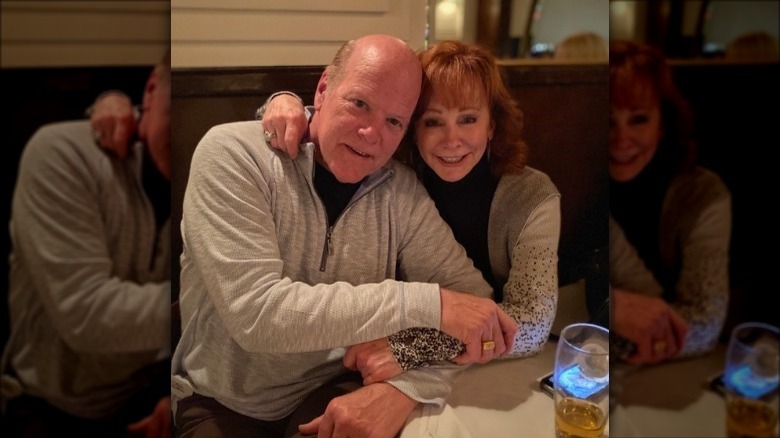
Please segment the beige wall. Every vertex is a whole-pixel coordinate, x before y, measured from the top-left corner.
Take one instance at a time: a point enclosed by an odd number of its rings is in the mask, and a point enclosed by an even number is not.
[[[0,64],[3,68],[18,67],[107,66],[153,65],[170,45],[169,1],[4,1],[0,3],[0,32],[2,44]]]
[[[171,42],[173,67],[208,67],[326,65],[344,41],[369,33],[385,33],[394,35],[406,41],[415,50],[424,48],[427,0],[201,0],[171,0]]]

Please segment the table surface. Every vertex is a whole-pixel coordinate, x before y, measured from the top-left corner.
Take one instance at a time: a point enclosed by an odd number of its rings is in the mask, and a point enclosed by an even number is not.
[[[405,438],[430,437],[453,438],[516,438],[520,436],[554,438],[554,410],[552,398],[540,390],[539,381],[553,369],[556,342],[548,342],[543,351],[532,358],[496,360],[484,365],[473,365],[458,378],[444,407],[438,408],[430,405],[418,406],[410,418],[400,437]]]
[[[719,343],[713,351],[702,357],[686,359],[646,367],[612,366],[610,373],[612,396],[618,395],[619,402],[611,415],[612,437],[639,437],[707,437],[720,438],[726,436],[725,425],[725,399],[719,394],[709,388],[709,381],[723,371],[726,347]]]
[[[448,438],[481,438],[554,437],[554,410],[552,398],[540,390],[539,381],[553,369],[556,342],[550,341],[539,355],[524,359],[497,360],[484,365],[474,365],[464,372],[456,382],[444,406],[440,408],[429,405],[419,406],[413,413],[399,438],[437,437]],[[620,390],[620,400],[611,413],[606,433],[613,437],[725,437],[725,400],[708,387],[709,380],[722,371],[726,346],[719,345],[714,351],[703,357],[681,360],[647,367],[612,366],[610,378],[613,394]]]

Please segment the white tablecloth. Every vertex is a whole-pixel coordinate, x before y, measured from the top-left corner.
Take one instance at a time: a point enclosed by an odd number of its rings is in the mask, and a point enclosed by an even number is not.
[[[556,344],[549,341],[543,352],[532,358],[497,360],[487,364],[472,366],[459,377],[444,407],[439,409],[428,405],[416,409],[401,434],[401,438],[516,438],[521,437],[554,438],[554,410],[552,398],[540,390],[539,383],[540,379],[552,371]]]

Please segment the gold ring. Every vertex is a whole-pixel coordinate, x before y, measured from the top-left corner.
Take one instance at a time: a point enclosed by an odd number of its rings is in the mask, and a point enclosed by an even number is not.
[[[264,137],[267,143],[268,142],[269,142],[276,137],[276,133],[265,130],[264,133]]]
[[[491,340],[492,341],[483,341],[482,346],[483,350],[489,351],[487,350],[493,350],[495,347],[495,342]]]
[[[658,340],[654,342],[653,347],[655,352],[657,353],[661,353],[665,351],[667,346],[667,342],[664,340]]]

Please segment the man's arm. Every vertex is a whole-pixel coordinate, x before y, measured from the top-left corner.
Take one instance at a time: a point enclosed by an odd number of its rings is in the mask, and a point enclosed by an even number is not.
[[[329,403],[324,414],[303,425],[299,425],[299,432],[306,434],[316,434],[323,437],[340,436],[391,438],[396,436],[417,404],[391,386],[383,383],[365,386],[349,394],[335,398]]]
[[[140,284],[123,280],[112,274],[112,253],[106,240],[106,233],[100,209],[99,187],[87,160],[72,143],[80,140],[71,127],[65,134],[59,126],[49,126],[38,131],[27,144],[20,162],[18,182],[13,201],[12,229],[14,246],[14,257],[20,258],[33,271],[29,274],[35,290],[29,292],[39,294],[44,310],[65,340],[74,350],[106,353],[156,350],[169,346],[170,324],[170,282]],[[86,130],[82,137],[89,142],[89,134]]]
[[[498,326],[497,305],[488,299],[470,297],[469,303],[486,310],[481,315],[492,312],[485,321],[474,324],[473,315],[458,321],[441,310],[442,294],[438,284],[423,278],[453,277],[459,285],[480,287],[473,275],[465,274],[460,269],[470,266],[470,261],[463,259],[458,266],[444,266],[441,261],[464,254],[462,248],[453,248],[435,260],[423,260],[421,282],[404,282],[385,280],[379,283],[354,285],[344,282],[311,285],[285,277],[272,204],[278,193],[273,191],[271,173],[281,171],[272,161],[273,150],[257,147],[257,133],[260,128],[254,121],[212,128],[195,150],[184,205],[183,234],[187,257],[194,263],[205,290],[231,337],[247,351],[294,352],[322,350],[350,345],[384,337],[405,328],[417,326],[449,329],[455,336],[471,341]],[[317,333],[317,336],[290,336],[290,333]],[[438,267],[442,267],[440,275],[427,272]],[[457,304],[469,301],[464,297]],[[405,263],[416,260],[410,256]],[[421,253],[416,259],[425,259]]]
[[[191,258],[204,284],[198,286],[206,290],[228,332],[245,350],[259,352],[295,352],[325,350],[384,337],[409,325],[440,326],[440,294],[438,285],[387,280],[378,283],[353,285],[343,282],[311,285],[292,280],[283,273],[284,266],[274,218],[272,182],[271,150],[262,150],[245,132],[239,140],[234,129],[251,129],[252,135],[260,131],[259,123],[251,122],[211,128],[193,153],[190,177],[185,196],[182,229],[187,257]],[[291,333],[316,334],[311,336],[290,336]]]

